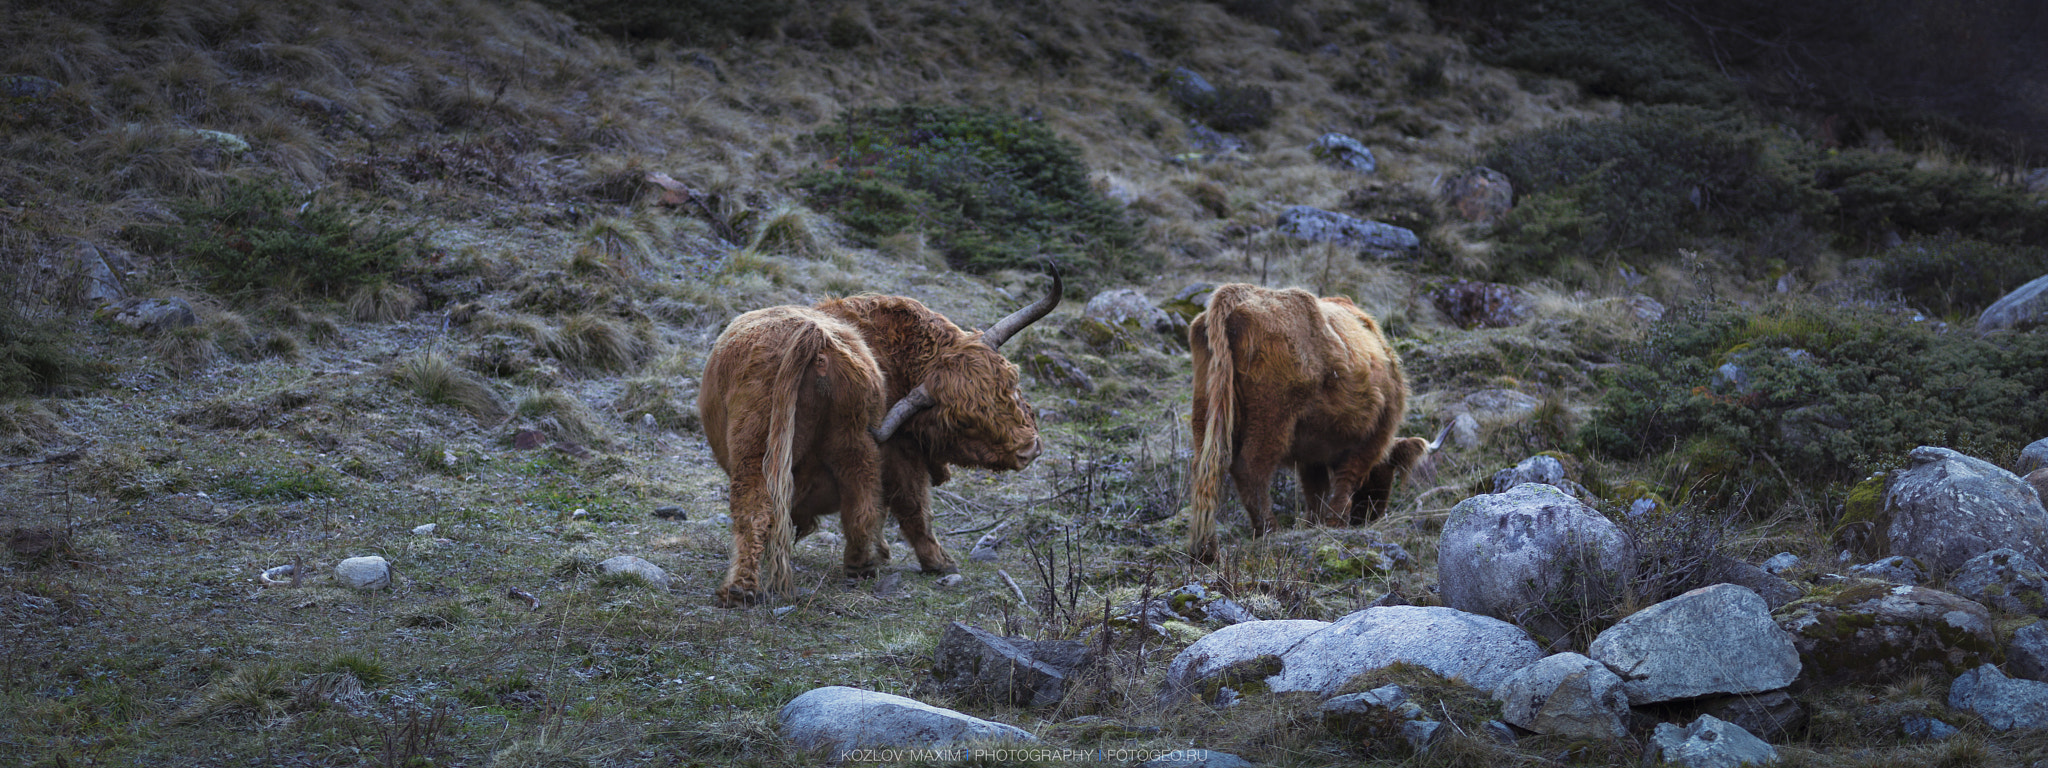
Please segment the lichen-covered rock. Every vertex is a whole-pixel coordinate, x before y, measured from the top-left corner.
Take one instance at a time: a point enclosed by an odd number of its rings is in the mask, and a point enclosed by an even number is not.
[[[1796,601],[1775,613],[1780,626],[1791,633],[1798,651],[1804,680],[1817,685],[1888,683],[1920,673],[1954,675],[1996,657],[1998,645],[1989,612],[1983,606],[1953,594],[1925,588],[1862,579],[1841,590]]]
[[[1572,738],[1619,740],[1627,738],[1626,719],[1629,714],[1629,703],[1620,678],[1602,664],[1578,653],[1560,653],[1545,658],[1512,674],[1492,691],[1493,698],[1503,703],[1503,720],[1537,733]]]
[[[1915,557],[1937,574],[1950,574],[1972,557],[2002,547],[2014,549],[2036,562],[2048,561],[2048,510],[2044,510],[2037,491],[2014,474],[1981,460],[1944,448],[1922,446],[1910,452],[1913,465],[1894,474],[1885,492],[1884,505],[1889,521],[1886,534],[1892,553]]]
[[[1951,707],[1976,713],[1990,726],[2001,731],[2019,728],[2031,729],[2048,727],[2048,683],[2006,677],[1995,664],[1985,663],[1958,676],[1950,686],[1949,703]]]
[[[845,750],[865,748],[911,747],[933,749],[972,742],[993,741],[1037,741],[1036,737],[1021,728],[978,718],[897,695],[843,686],[831,686],[810,690],[789,702],[779,713],[780,733],[793,744],[803,750]]]
[[[2048,681],[2048,622],[2037,622],[2015,630],[2005,652],[2005,669],[2014,677],[2040,681]]]
[[[1927,580],[1927,572],[1916,559],[1899,555],[1893,555],[1871,562],[1852,566],[1847,569],[1848,574],[1855,577],[1871,579],[1906,585],[1918,585]]]
[[[1737,768],[1744,765],[1763,766],[1776,763],[1780,758],[1774,747],[1739,727],[1708,715],[1703,716],[1684,727],[1668,723],[1658,723],[1651,741],[1662,761],[1691,768]]]
[[[1801,597],[1801,589],[1765,568],[1717,554],[1708,563],[1703,575],[1706,584],[1724,583],[1745,587],[1757,593],[1773,611]]]
[[[2009,614],[2048,615],[2048,574],[2034,561],[2014,550],[2001,548],[1981,554],[1967,561],[1947,582],[1948,591]]]
[[[1278,658],[1310,635],[1330,626],[1330,622],[1307,620],[1274,620],[1234,624],[1203,637],[1179,653],[1170,664],[1164,686],[1164,694],[1170,700],[1184,699],[1204,683],[1215,678],[1232,665],[1271,656],[1278,664]]]
[[[1365,175],[1373,174],[1376,170],[1376,159],[1369,148],[1349,136],[1339,133],[1326,133],[1310,144],[1310,154],[1327,164],[1352,170]]]
[[[2016,474],[2025,475],[2039,469],[2048,468],[2048,437],[2031,443],[2022,449],[2014,470]]]
[[[1629,702],[1635,706],[1711,695],[1753,693],[1781,689],[1791,684],[1800,672],[1800,658],[1791,636],[1774,623],[1765,601],[1750,589],[1724,583],[1690,591],[1632,614],[1601,633],[1589,647],[1587,655],[1621,674]]]
[[[1360,219],[1307,206],[1294,206],[1281,213],[1275,229],[1283,235],[1306,241],[1330,243],[1359,250],[1365,255],[1387,258],[1413,255],[1420,250],[1420,239],[1410,230],[1385,223]]]
[[[1697,711],[1733,724],[1767,742],[1776,741],[1804,727],[1810,716],[1798,701],[1787,692],[1781,690],[1754,694],[1718,697],[1699,701],[1695,705]]]
[[[1494,494],[1504,493],[1524,483],[1538,483],[1552,486],[1569,492],[1566,468],[1560,460],[1553,456],[1540,454],[1523,459],[1514,466],[1497,471],[1490,477]]]
[[[1570,615],[1551,611],[1551,607],[1567,600],[1581,611],[1596,610],[1620,597],[1633,573],[1634,562],[1627,539],[1611,521],[1587,505],[1549,484],[1525,483],[1501,493],[1472,496],[1454,507],[1441,533],[1438,553],[1440,590],[1449,607],[1515,622],[1553,638],[1571,629],[1564,624]]]
[[[1271,691],[1314,691],[1324,696],[1337,691],[1354,675],[1400,662],[1415,664],[1488,692],[1513,672],[1543,657],[1542,651],[1521,628],[1493,618],[1442,607],[1383,606],[1352,613],[1307,636],[1279,655],[1284,669],[1268,681]]]
[[[1153,304],[1145,295],[1136,289],[1123,288],[1105,291],[1090,299],[1083,309],[1083,316],[1111,325],[1137,330],[1145,330],[1163,334],[1186,334],[1187,322]]]

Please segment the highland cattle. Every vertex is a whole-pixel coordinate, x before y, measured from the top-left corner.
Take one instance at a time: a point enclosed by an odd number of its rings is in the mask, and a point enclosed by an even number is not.
[[[894,517],[926,573],[958,570],[930,529],[929,491],[949,478],[951,464],[1010,471],[1025,468],[1041,451],[1034,413],[1019,392],[1019,369],[996,350],[1009,337],[1053,310],[1063,289],[1056,274],[1049,296],[979,332],[966,331],[913,298],[862,294],[809,306],[783,306],[749,312],[732,321],[716,341],[705,368],[697,406],[713,455],[729,477],[733,541],[730,567],[715,596],[722,606],[752,604],[772,592],[787,594],[795,586],[790,555],[795,541],[815,530],[822,515],[839,514],[845,541],[843,564],[847,577],[872,577],[891,554],[882,533],[883,508]]]
[[[1365,523],[1384,514],[1396,477],[1409,471],[1435,446],[1417,437],[1395,439],[1405,414],[1408,391],[1399,360],[1375,320],[1344,297],[1321,298],[1301,289],[1274,290],[1246,284],[1219,286],[1189,329],[1194,376],[1189,554],[1206,562],[1216,556],[1216,514],[1228,474],[1258,536],[1272,531],[1275,522],[1269,495],[1273,475],[1283,463],[1295,469],[1304,494],[1305,516],[1327,526]]]

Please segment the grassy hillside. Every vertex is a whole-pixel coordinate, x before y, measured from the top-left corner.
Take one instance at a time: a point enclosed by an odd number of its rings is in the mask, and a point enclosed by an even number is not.
[[[12,3],[0,23],[0,513],[11,547],[0,567],[0,763],[31,765],[807,765],[775,732],[779,706],[821,684],[911,694],[949,620],[1039,637],[1081,637],[1114,605],[1198,581],[1268,617],[1334,619],[1392,593],[1429,605],[1436,537],[1448,509],[1528,454],[1555,451],[1607,502],[1662,501],[1671,550],[1835,560],[1832,532],[1855,483],[1923,443],[1948,444],[1998,462],[2047,432],[2034,337],[1965,343],[1926,321],[1964,322],[2004,291],[2047,270],[2032,199],[2004,169],[1947,148],[1827,145],[1801,115],[1765,116],[1717,85],[1709,98],[1649,98],[1533,53],[1510,59],[1472,32],[1478,10],[1418,1],[689,4],[683,17],[625,4],[366,0],[320,3]],[[1046,431],[1047,452],[1024,473],[960,472],[934,495],[938,528],[967,578],[948,588],[897,561],[878,581],[842,584],[834,525],[799,545],[800,596],[752,610],[711,606],[727,557],[725,482],[696,427],[695,386],[712,339],[739,312],[866,291],[909,295],[974,328],[1035,296],[1049,261],[1071,277],[1067,304],[1008,344]],[[1294,530],[1252,543],[1228,516],[1224,561],[1197,567],[1179,553],[1190,367],[1173,337],[1086,321],[1079,309],[1098,290],[1132,287],[1163,303],[1191,285],[1235,280],[1350,296],[1389,327],[1416,391],[1406,433],[1430,435],[1473,397],[1525,396],[1527,413],[1482,412],[1479,436],[1397,491],[1394,514],[1364,530]],[[1208,708],[1155,705],[1166,662],[1204,630],[1176,623],[1171,636],[1117,650],[1055,710],[972,710],[1064,746],[1209,747],[1280,766],[1404,760],[1322,736],[1300,702],[1283,698],[1217,718]],[[1749,348],[1921,345],[1929,388],[1979,387],[1968,399],[1911,391],[1954,407],[1795,449],[1781,444],[1783,413],[1819,398],[1859,418],[1878,404],[1793,389],[1795,375],[1758,361],[1765,397],[1689,398],[1712,369]],[[1879,714],[1945,701],[1945,681],[1806,696],[1816,722],[1789,751],[1810,765],[2017,764],[2042,748],[1974,721],[1947,746],[1906,745]],[[1280,236],[1275,216],[1302,204],[1413,227],[1423,253],[1385,261]],[[1637,757],[1632,748],[1455,738],[1421,765],[1598,764]],[[1459,279],[1512,281],[1528,293],[1532,320],[1505,328],[1461,328],[1432,297]],[[1516,210],[1498,224],[1466,223],[1436,197],[1439,181],[1485,162],[1520,189]],[[390,589],[360,593],[331,584],[332,565],[359,554],[387,557],[398,573]],[[1379,161],[1370,177],[1318,161],[1309,145],[1330,131],[1360,139]],[[1876,353],[1827,355],[1829,382],[1860,382],[1897,362]],[[619,553],[660,564],[672,587],[593,573]],[[190,324],[123,323],[140,305],[190,307]],[[1375,543],[1397,543],[1414,558],[1389,570],[1368,565]],[[993,562],[963,557],[989,531],[1008,541]],[[1471,697],[1444,680],[1403,681],[1454,703]],[[1217,95],[1187,98],[1179,68],[1201,75]],[[1669,324],[1638,316],[1644,295],[1673,308]],[[1568,645],[1620,615],[1584,614]],[[1673,33],[1647,56],[1690,57]],[[259,574],[286,564],[302,576],[268,586]],[[1697,62],[1654,69],[1704,78]]]

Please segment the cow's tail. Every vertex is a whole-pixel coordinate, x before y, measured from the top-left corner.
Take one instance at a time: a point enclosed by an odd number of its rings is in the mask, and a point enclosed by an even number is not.
[[[1202,446],[1196,457],[1192,474],[1192,496],[1189,521],[1189,552],[1197,561],[1212,561],[1216,553],[1216,517],[1223,495],[1224,481],[1232,459],[1236,417],[1235,366],[1228,330],[1229,321],[1238,304],[1237,292],[1220,291],[1213,296],[1206,310],[1205,331],[1209,355],[1205,369],[1193,372],[1204,379],[1208,395]]]
[[[760,569],[764,591],[787,595],[794,590],[792,555],[795,539],[792,517],[793,463],[797,400],[813,362],[829,344],[825,331],[815,324],[805,324],[784,351],[772,385],[767,441],[762,468],[771,514]]]

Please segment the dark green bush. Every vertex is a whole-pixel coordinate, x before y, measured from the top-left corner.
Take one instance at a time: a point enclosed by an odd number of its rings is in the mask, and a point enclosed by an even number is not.
[[[1882,254],[1883,264],[1875,276],[1878,287],[1891,292],[1912,305],[1953,321],[1974,320],[1974,316],[2015,288],[2048,272],[2048,255],[2041,248],[1987,242],[1947,233],[1941,235],[1916,237]]]
[[[1519,200],[1498,231],[1510,258],[1547,272],[1544,266],[1583,259],[1608,251],[1663,250],[1692,236],[1723,234],[1747,235],[1785,212],[1819,212],[1828,199],[1806,183],[1799,167],[1788,161],[1763,132],[1728,113],[1685,105],[1639,108],[1617,119],[1571,122],[1511,137],[1491,147],[1480,162],[1509,176]]]
[[[776,27],[796,6],[788,0],[664,0],[656,2],[645,0],[542,0],[543,5],[561,11],[597,32],[629,39],[667,39],[686,44],[706,44],[718,42],[731,36],[764,37],[773,33]]]
[[[1874,470],[1898,465],[1915,445],[1940,445],[1982,456],[2007,456],[2048,429],[2048,336],[2029,334],[1989,339],[1965,333],[1944,333],[1934,324],[1871,308],[1830,306],[1811,301],[1790,300],[1759,310],[1705,301],[1676,310],[1654,330],[1644,349],[1613,376],[1599,412],[1579,433],[1587,448],[1623,460],[1666,454],[1692,465],[1685,483],[1718,474],[1718,481],[1760,484],[1853,482]],[[1723,363],[1738,366],[1747,382],[1740,384],[1714,373]]]
[[[1430,0],[1431,14],[1449,27],[1463,31],[1488,63],[1549,74],[1581,82],[1590,93],[1646,103],[1729,104],[1739,93],[1730,81],[1712,69],[1695,51],[1677,26],[1633,0],[1551,0],[1538,9],[1518,0]]]
[[[1212,93],[1188,105],[1196,119],[1218,130],[1228,132],[1241,132],[1265,128],[1271,124],[1275,106],[1270,90],[1262,86],[1245,86],[1221,85]]]
[[[411,229],[388,230],[367,226],[342,207],[310,200],[278,185],[235,181],[217,198],[186,198],[169,204],[180,220],[177,224],[139,226],[127,234],[143,250],[184,255],[200,277],[219,290],[234,291],[258,288],[312,291],[321,295],[390,278],[419,251]]]
[[[1132,249],[1136,233],[1117,206],[1092,189],[1077,148],[1039,124],[985,110],[943,106],[908,106],[850,110],[833,126],[806,139],[829,156],[827,167],[800,175],[793,183],[809,192],[813,206],[831,212],[867,244],[901,232],[922,230],[955,268],[978,273],[1007,268],[1041,269],[1049,260],[1086,282],[1091,275],[1130,277],[1145,269]]]
[[[1854,150],[1828,154],[1816,161],[1815,184],[1835,198],[1830,219],[1834,229],[1847,237],[1868,243],[1893,230],[1909,233],[1932,234],[1948,230],[1968,232],[1975,238],[1997,242],[2039,242],[2046,233],[2037,211],[2023,192],[2001,186],[1983,172],[1968,168],[1916,170],[1913,157],[1904,154]]]

